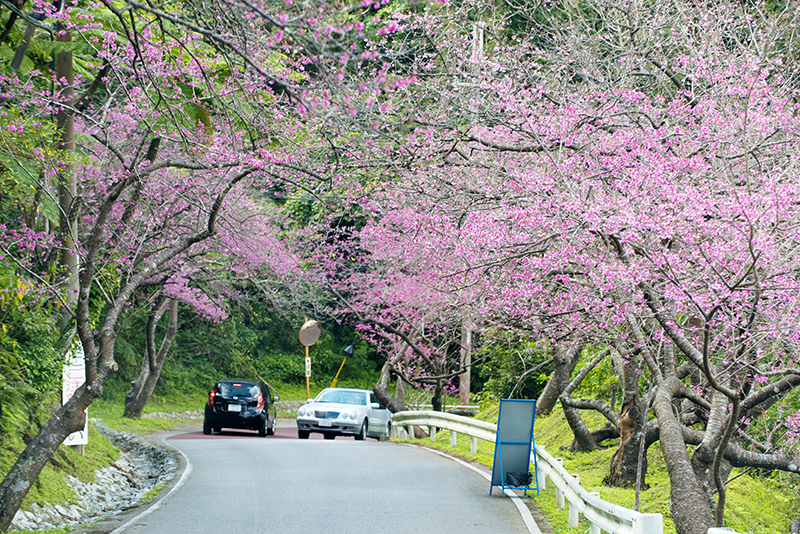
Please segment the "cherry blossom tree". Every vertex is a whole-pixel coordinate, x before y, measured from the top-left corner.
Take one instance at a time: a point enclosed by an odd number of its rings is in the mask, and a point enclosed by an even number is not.
[[[218,6],[196,5],[179,12],[148,4],[102,2],[54,7],[48,3],[34,3],[29,14],[19,10],[18,17],[56,35],[70,35],[72,44],[59,45],[75,54],[75,78],[57,77],[51,88],[49,73],[33,70],[2,75],[2,103],[21,112],[9,127],[28,132],[60,112],[75,121],[75,156],[42,148],[36,154],[38,174],[29,176],[38,189],[55,206],[57,177],[68,166],[76,181],[72,203],[62,207],[62,221],[76,222],[76,238],[55,243],[78,260],[77,293],[74,306],[61,278],[31,267],[40,247],[53,242],[46,232],[19,222],[19,228],[2,234],[3,255],[38,282],[43,292],[59,302],[74,324],[86,363],[86,382],[34,437],[0,485],[0,530],[5,530],[45,463],[67,435],[83,426],[85,409],[103,393],[103,383],[117,368],[113,351],[118,318],[137,292],[156,287],[154,321],[162,311],[161,301],[182,300],[209,317],[222,317],[225,305],[200,292],[194,281],[208,265],[227,266],[227,280],[267,272],[280,277],[297,266],[274,237],[281,229],[267,197],[277,192],[291,197],[297,191],[319,196],[330,184],[339,147],[337,131],[322,127],[326,113],[338,113],[347,103],[337,100],[336,86],[346,84],[347,65],[365,60],[350,45],[363,35],[365,24],[358,22],[362,7],[321,3],[232,3]],[[9,32],[16,20],[7,20]]]
[[[623,436],[613,475],[628,484],[635,478],[641,442],[659,439],[670,477],[672,517],[679,533],[699,533],[724,522],[727,474],[731,466],[751,466],[797,472],[800,458],[795,450],[774,440],[783,432],[761,432],[756,421],[767,422],[769,407],[797,386],[797,210],[798,96],[794,7],[712,3],[699,10],[687,3],[620,2],[576,6],[471,4],[464,11],[452,5],[418,18],[398,16],[398,31],[385,41],[416,61],[391,67],[414,69],[415,82],[397,88],[384,114],[365,109],[363,119],[376,121],[374,159],[391,155],[380,185],[361,198],[373,219],[359,235],[359,245],[398,277],[385,282],[404,293],[404,303],[449,297],[479,325],[505,324],[551,339],[600,347],[590,365],[580,369],[560,397],[566,407],[601,411]],[[577,383],[605,358],[613,358],[624,390],[621,414],[603,404],[571,398]],[[385,286],[362,284],[362,292],[378,310]],[[643,380],[652,381],[652,390],[642,398]],[[415,315],[406,310],[396,321],[413,321]]]

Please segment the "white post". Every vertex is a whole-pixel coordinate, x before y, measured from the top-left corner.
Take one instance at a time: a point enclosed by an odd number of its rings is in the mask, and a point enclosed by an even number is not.
[[[456,432],[451,430],[450,433],[450,444],[452,447],[456,447],[457,443],[457,434]]]
[[[406,436],[407,439],[411,439],[414,438],[413,426],[409,425],[405,426]]]
[[[470,441],[470,451],[473,455],[477,453],[477,438],[473,436]]]
[[[649,514],[642,514],[634,519],[631,532],[633,534],[663,534],[663,519],[661,513],[653,513]]]
[[[546,475],[543,469],[537,469],[537,486],[539,487],[540,491],[544,491],[546,487]],[[545,446],[536,446],[543,451],[545,451]],[[536,454],[536,450],[534,448],[533,452],[534,456]]]
[[[555,489],[556,497],[556,504],[558,509],[564,509],[565,506],[564,501],[564,495],[562,491],[556,485]]]
[[[579,515],[577,507],[574,503],[570,502],[569,510],[568,515],[568,527],[571,528],[577,527],[579,520]]]
[[[590,521],[590,531],[589,529],[590,534],[601,534],[601,530],[599,526],[595,524]],[[599,498],[599,492],[590,492],[590,495],[594,496],[598,498]]]
[[[564,497],[563,492],[559,488],[557,484],[555,489],[556,497],[556,503],[558,509],[564,509]],[[555,462],[563,468],[563,458],[555,458]]]
[[[432,426],[430,428],[429,426],[430,434],[430,438],[431,442],[435,442],[436,440],[436,436],[437,428]]]
[[[579,514],[578,510],[577,503],[570,502],[569,511],[568,523],[568,527],[571,528],[577,527],[579,520]],[[571,474],[571,475],[579,485],[580,481],[580,478],[578,474]]]

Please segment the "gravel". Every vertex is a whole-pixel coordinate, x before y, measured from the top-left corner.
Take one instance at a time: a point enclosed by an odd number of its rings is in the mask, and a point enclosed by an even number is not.
[[[69,526],[74,527],[122,512],[140,503],[151,490],[170,481],[179,464],[169,451],[134,435],[103,427],[93,420],[98,429],[121,450],[118,460],[109,466],[95,471],[95,482],[85,483],[70,476],[67,482],[77,495],[72,501],[44,508],[35,504],[27,511],[18,510],[9,530],[39,530]]]

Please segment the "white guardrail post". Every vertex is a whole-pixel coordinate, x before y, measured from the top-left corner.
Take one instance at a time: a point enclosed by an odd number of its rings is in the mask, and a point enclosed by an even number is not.
[[[537,478],[537,486],[539,487],[540,491],[544,491],[546,486],[546,475],[543,470],[537,468],[536,472]],[[538,447],[541,451],[545,451],[545,446],[540,446]]]
[[[557,485],[555,489],[556,499],[556,504],[558,509],[564,509],[564,495],[561,489]],[[555,462],[556,462],[563,468],[563,458],[555,458]]]
[[[650,514],[640,513],[606,501],[602,500],[597,492],[589,493],[579,485],[579,475],[570,475],[564,468],[562,459],[553,458],[542,446],[536,446],[532,454],[536,454],[536,461],[538,465],[538,476],[537,480],[540,491],[545,490],[546,480],[549,476],[555,488],[557,507],[563,509],[565,500],[569,502],[569,524],[572,528],[577,525],[579,515],[583,515],[589,523],[589,534],[598,534],[602,531],[617,534],[663,534],[663,518],[661,514]],[[477,439],[495,443],[497,428],[494,424],[448,413],[429,411],[400,411],[393,415],[393,426],[406,428],[406,436],[413,437],[413,426],[427,427],[432,441],[435,441],[436,430],[450,430],[451,444],[455,443],[456,432],[471,436],[470,451],[477,452]],[[707,534],[737,534],[730,529],[712,529]]]

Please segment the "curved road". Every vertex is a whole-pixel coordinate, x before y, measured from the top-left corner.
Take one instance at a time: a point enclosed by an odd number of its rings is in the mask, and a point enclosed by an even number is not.
[[[512,499],[489,495],[489,482],[475,471],[426,449],[388,442],[358,442],[347,438],[297,440],[295,426],[281,425],[275,436],[260,438],[248,431],[225,431],[220,435],[203,436],[200,431],[173,435],[165,441],[181,451],[189,461],[181,487],[167,495],[159,504],[115,530],[115,534],[181,534],[342,533],[370,531],[383,534],[433,533],[484,534],[490,532],[530,534]]]

